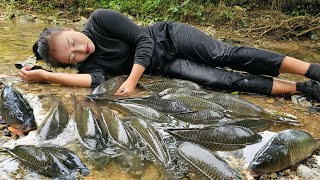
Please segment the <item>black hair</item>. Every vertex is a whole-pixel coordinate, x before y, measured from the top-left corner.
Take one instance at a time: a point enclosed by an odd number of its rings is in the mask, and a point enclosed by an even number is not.
[[[38,39],[34,44],[32,50],[33,48],[33,52],[35,55],[37,60],[41,59],[45,60],[45,62],[55,67],[66,67],[70,65],[60,63],[55,60],[51,53],[51,41],[54,35],[56,35],[61,32],[65,30],[65,28],[55,27],[53,28],[44,28]]]

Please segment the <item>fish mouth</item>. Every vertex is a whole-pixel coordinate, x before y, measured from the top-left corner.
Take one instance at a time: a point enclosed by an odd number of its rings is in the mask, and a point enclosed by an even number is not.
[[[27,134],[31,131],[35,130],[38,128],[35,126],[28,126],[26,127],[22,127],[20,131],[25,134]]]
[[[253,166],[249,166],[248,169],[249,169],[249,173],[254,177],[258,177],[264,174],[266,174],[261,171],[255,168],[257,167]]]

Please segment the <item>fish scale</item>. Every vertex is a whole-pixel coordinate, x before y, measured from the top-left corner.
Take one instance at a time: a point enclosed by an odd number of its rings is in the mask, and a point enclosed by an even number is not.
[[[197,111],[208,109],[216,110],[221,111],[226,111],[226,109],[222,106],[214,102],[200,97],[188,95],[186,94],[169,94],[162,97],[160,98],[166,99],[173,100],[181,103],[188,107],[188,108],[192,110]]]
[[[83,145],[87,148],[93,150],[99,150],[103,149],[107,147],[108,139],[108,132],[104,132],[106,131],[106,127],[101,124],[99,127],[98,120],[100,124],[100,122],[97,118],[93,111],[91,109],[87,104],[83,102],[79,102],[73,94],[74,102],[74,104],[75,110],[74,110],[76,126],[76,131],[78,135],[78,139],[82,145]]]
[[[5,150],[12,155],[12,156],[17,158],[21,163],[33,170],[39,173],[49,177],[58,177],[70,174],[70,172],[57,158],[52,155],[47,151],[39,147],[37,147],[30,145],[20,145],[11,150],[7,149]]]
[[[241,99],[231,94],[219,92],[212,92],[208,94],[203,96],[205,98],[213,101],[221,105],[226,108],[226,109],[231,110],[236,113],[253,116],[256,116],[267,117],[268,115],[266,111],[260,107],[244,99]]]
[[[185,112],[189,112],[190,111],[186,106],[181,103],[175,101],[158,98],[148,98],[144,99],[128,99],[123,102],[135,103],[145,105],[149,107],[153,108],[158,111],[163,113],[170,114]]]
[[[193,169],[191,173],[189,171],[190,178],[193,179],[241,179],[241,178],[240,174],[233,170],[226,162],[216,155],[205,149],[193,143],[187,142],[183,142],[179,144],[177,148],[179,156]]]
[[[46,140],[51,139],[56,137],[64,130],[67,125],[69,121],[69,114],[66,107],[64,105],[58,98],[59,97],[52,97],[52,105],[43,122],[39,127],[37,131],[38,137],[42,140]]]
[[[319,148],[319,141],[315,141],[314,139],[309,136],[304,136],[298,131],[293,131],[289,134],[283,133],[279,134],[279,139],[285,139],[285,141],[281,142],[286,146],[287,146],[290,152],[292,152],[290,155],[291,164],[295,164],[305,159],[304,155],[301,155],[305,153],[305,152],[309,154],[308,156],[312,154],[312,153],[315,149]],[[304,144],[304,146],[301,146],[301,142],[305,143]],[[292,140],[292,137],[295,137],[295,140]]]
[[[79,170],[82,175],[87,175],[91,172],[75,153],[70,150],[69,149],[57,146],[48,146],[46,147],[41,147],[41,149],[48,151],[54,156],[58,158],[68,169],[73,170]]]
[[[256,118],[245,118],[241,119],[235,119],[235,120],[230,122],[224,123],[224,125],[228,125],[239,126],[248,128],[252,130],[258,130],[260,131],[269,127],[273,124],[276,122],[274,122],[266,119]]]
[[[134,130],[146,144],[148,148],[152,153],[155,157],[156,156],[159,161],[166,165],[168,165],[170,161],[170,156],[166,146],[161,136],[158,132],[154,127],[143,120],[138,118],[134,118],[130,120],[130,122],[131,126]]]
[[[223,112],[214,110],[201,110],[201,111],[185,113],[177,114],[173,114],[172,116],[177,119],[182,121],[191,123],[192,124],[213,124],[219,122],[219,120],[223,119],[225,116]]]
[[[159,93],[158,92],[159,96],[163,96],[169,94],[182,93],[196,96],[200,96],[200,97],[208,94],[208,93],[204,91],[191,89],[187,87],[182,87],[184,88],[178,87],[174,87],[172,88],[168,88],[164,90]]]
[[[110,110],[105,108],[103,108],[102,112],[102,116],[104,120],[105,124],[106,123],[109,134],[112,138],[115,141],[120,145],[123,147],[129,148],[133,146],[133,141],[130,135],[125,127],[124,123],[122,123],[122,122],[117,115]]]
[[[262,137],[258,134],[246,128],[233,126],[213,126],[215,127],[197,128],[192,128],[170,129],[166,129],[167,132],[179,140],[190,141],[204,146],[213,150],[223,150],[228,151],[242,148],[249,144],[253,144],[261,141]]]
[[[134,113],[139,115],[152,121],[163,123],[170,123],[171,121],[171,119],[165,115],[159,112],[154,109],[144,105],[135,104],[131,103],[118,103],[121,105],[127,108]]]
[[[172,80],[160,81],[153,83],[145,85],[144,86],[148,89],[155,92],[160,92],[166,89],[174,87],[187,87],[191,89],[200,89],[201,87],[197,84],[193,82],[185,80],[174,79],[170,79]]]

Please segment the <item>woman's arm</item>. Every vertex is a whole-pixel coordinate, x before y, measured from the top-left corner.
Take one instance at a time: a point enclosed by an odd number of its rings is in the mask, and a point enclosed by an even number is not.
[[[90,74],[82,74],[62,73],[50,72],[43,70],[40,69],[36,70],[31,70],[31,67],[25,67],[20,70],[20,71],[18,75],[24,80],[30,82],[50,82],[55,83],[72,86],[86,87],[90,87],[92,79]]]

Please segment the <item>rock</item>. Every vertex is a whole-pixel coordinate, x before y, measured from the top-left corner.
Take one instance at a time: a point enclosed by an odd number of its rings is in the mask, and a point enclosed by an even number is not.
[[[271,173],[270,176],[271,179],[276,179],[277,178],[277,174],[275,173]]]
[[[320,156],[314,155],[311,157],[315,159],[315,164],[320,167]]]
[[[316,170],[311,169],[304,165],[299,165],[297,169],[297,175],[303,179],[310,180],[316,179],[320,179],[320,174],[315,171]]]
[[[291,101],[295,104],[305,107],[310,107],[313,105],[308,101],[305,99],[307,98],[300,95],[292,95],[291,97]]]

